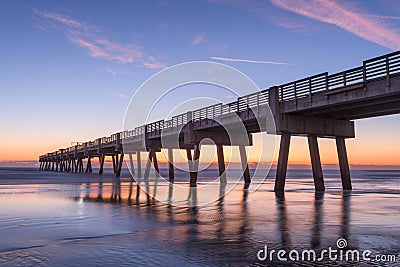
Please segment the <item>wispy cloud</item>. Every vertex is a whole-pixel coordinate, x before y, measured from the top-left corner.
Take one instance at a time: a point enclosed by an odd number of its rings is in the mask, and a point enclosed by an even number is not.
[[[117,74],[115,70],[111,68],[110,69],[109,67],[105,69],[107,73],[111,74],[112,76],[116,76]]]
[[[34,13],[41,19],[43,25],[40,25],[41,28],[45,28],[53,30],[59,30],[65,33],[69,41],[79,47],[85,48],[89,56],[91,57],[119,63],[134,63],[147,68],[162,68],[166,65],[156,61],[154,57],[146,53],[141,46],[132,43],[126,44],[112,40],[100,29],[97,27],[71,18],[65,15],[55,13],[40,11],[36,9],[33,9]]]
[[[274,5],[297,14],[323,22],[335,25],[359,37],[391,49],[396,50],[400,48],[400,33],[395,29],[391,28],[378,19],[380,18],[378,17],[365,16],[365,15],[352,10],[333,0],[316,0],[312,1],[302,0],[270,0]]]
[[[389,20],[400,20],[400,16],[389,16],[381,15],[371,14],[361,13],[363,14],[359,14],[367,17],[369,17],[382,19]]]
[[[292,65],[289,63],[278,62],[270,61],[253,60],[245,59],[237,59],[233,58],[217,57],[211,57],[211,59],[219,61],[234,62],[254,63],[263,64],[281,65]]]
[[[192,39],[192,43],[193,45],[197,45],[201,43],[205,40],[205,35],[203,34],[199,35],[197,35]]]

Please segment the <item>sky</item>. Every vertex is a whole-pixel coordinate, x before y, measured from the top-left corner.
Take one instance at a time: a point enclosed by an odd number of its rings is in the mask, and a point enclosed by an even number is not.
[[[36,162],[39,155],[65,147],[69,147],[72,142],[82,142],[96,139],[122,130],[124,115],[130,100],[140,85],[153,75],[167,67],[190,61],[209,61],[223,63],[235,68],[244,73],[262,89],[281,84],[326,71],[333,73],[361,65],[364,60],[400,49],[400,5],[398,0],[355,0],[351,1],[329,0],[283,0],[245,1],[239,0],[181,1],[45,1],[0,1],[0,61],[1,85],[0,112],[0,165]],[[356,121],[356,138],[346,140],[350,163],[354,165],[400,165],[400,141],[398,137],[400,130],[400,115],[394,115]],[[308,148],[305,138],[294,138],[291,147],[289,162],[293,164],[309,164]],[[322,164],[338,164],[334,140],[319,140]],[[181,89],[189,96],[197,96],[200,89],[194,86]],[[229,96],[222,93],[216,98],[225,102],[233,101]],[[164,100],[166,109],[173,108]],[[250,161],[255,160],[250,152]]]

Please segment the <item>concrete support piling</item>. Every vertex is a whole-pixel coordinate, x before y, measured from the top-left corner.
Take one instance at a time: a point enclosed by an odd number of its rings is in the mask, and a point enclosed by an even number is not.
[[[240,145],[239,148],[240,155],[244,181],[244,189],[246,190],[249,188],[251,181],[247,158],[245,146]]]
[[[68,165],[67,172],[70,172],[71,170],[71,166],[72,162],[71,158],[68,158]]]
[[[311,136],[308,136],[308,141],[310,154],[312,169],[314,181],[315,189],[317,192],[320,191],[325,191],[322,168],[321,163],[319,150],[317,136],[313,135],[309,135]]]
[[[168,157],[169,173],[169,180],[172,184],[174,181],[174,169],[173,156],[173,152],[172,148],[168,148]]]
[[[115,175],[116,168],[116,164],[115,157],[113,154],[112,158],[113,170],[113,171]]]
[[[99,175],[102,175],[104,172],[104,168],[105,156],[103,153],[100,157],[99,155]]]
[[[218,165],[219,171],[220,183],[226,184],[227,182],[226,172],[225,165],[224,155],[223,146],[221,145],[217,145],[217,151]]]
[[[343,190],[351,190],[352,188],[348,160],[345,142],[345,139],[342,137],[336,137],[336,143],[338,155],[340,171],[342,183]]]
[[[191,151],[189,149],[189,152],[191,159],[188,158],[190,175],[190,187],[197,187],[197,182],[198,170],[200,154],[200,145],[198,144],[197,143],[194,147],[194,154],[192,159],[191,155]]]
[[[144,175],[144,179],[147,180],[148,180],[150,174],[150,170],[153,157],[153,148],[150,148],[149,152],[148,153],[148,161],[147,159]]]
[[[117,153],[116,155],[116,159],[117,167],[115,174],[116,177],[120,177],[123,164],[124,155],[123,151],[120,155],[119,157]]]
[[[83,172],[83,159],[81,158],[79,158],[79,164],[78,162],[79,167],[78,172],[81,173]]]
[[[289,133],[283,133],[281,136],[280,147],[278,161],[276,173],[276,177],[274,191],[277,193],[284,192],[286,176],[288,159],[289,153],[290,144],[291,136]]]
[[[85,173],[92,173],[92,172],[91,157],[89,156],[87,161],[87,165],[86,168]]]
[[[137,177],[140,178],[141,178],[141,153],[139,149],[136,153],[137,155]]]
[[[156,177],[160,177],[158,163],[156,152],[155,150],[153,153],[153,164],[155,171],[155,173]]]
[[[132,153],[129,153],[129,157],[130,169],[132,175],[135,176],[135,170],[134,166]]]

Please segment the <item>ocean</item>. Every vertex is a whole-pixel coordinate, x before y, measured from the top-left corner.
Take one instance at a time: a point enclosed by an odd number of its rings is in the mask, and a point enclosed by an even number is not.
[[[273,192],[274,180],[273,170],[264,181],[256,178],[250,192],[243,192],[243,181],[235,178],[235,172],[228,173],[228,186],[221,186],[217,179],[217,170],[207,170],[199,173],[199,187],[191,190],[188,185],[189,175],[184,172],[177,172],[174,187],[153,175],[148,183],[142,181],[136,182],[131,179],[128,171],[124,169],[120,179],[115,179],[109,169],[105,175],[45,172],[32,168],[0,168],[0,266],[400,266],[400,171],[352,171],[353,191],[342,192],[339,171],[329,170],[324,172],[326,193],[315,193],[311,170],[289,170],[285,195],[277,195]],[[344,257],[348,251],[359,252],[359,258]],[[305,251],[315,251],[316,258],[302,257]],[[337,250],[332,255],[322,254],[324,250]],[[366,251],[370,252],[369,257],[360,257]],[[165,175],[167,170],[161,169],[161,176]]]

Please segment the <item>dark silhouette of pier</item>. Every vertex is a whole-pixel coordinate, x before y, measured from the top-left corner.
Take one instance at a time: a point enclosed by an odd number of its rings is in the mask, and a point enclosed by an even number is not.
[[[148,158],[144,172],[143,178],[148,179],[152,163],[158,175],[157,152],[168,148],[169,174],[169,181],[174,182],[173,149],[186,149],[190,173],[190,186],[195,187],[197,183],[197,176],[200,153],[200,142],[207,138],[211,139],[217,147],[218,164],[221,183],[226,183],[225,167],[223,146],[239,146],[242,165],[245,190],[249,187],[251,180],[245,147],[252,144],[252,133],[264,132],[281,135],[280,147],[275,184],[275,193],[284,191],[291,136],[307,136],[316,192],[325,190],[317,138],[334,138],[336,142],[343,190],[352,190],[345,139],[355,137],[354,120],[359,119],[400,113],[400,51],[363,61],[362,66],[333,74],[323,73],[240,97],[236,101],[226,104],[217,104],[175,116],[168,120],[162,120],[137,127],[129,131],[119,132],[109,136],[73,146],[40,156],[40,170],[92,173],[92,158],[98,158],[100,163],[99,174],[103,173],[105,158],[111,156],[115,175],[119,178],[125,155],[129,156],[130,170],[138,177],[142,177],[140,151],[148,152]],[[227,129],[239,128],[243,124],[246,133],[232,136]],[[272,133],[268,124],[274,120],[275,126]],[[136,171],[133,162],[133,154],[137,157]],[[172,142],[163,142],[163,140],[177,140],[176,144]]]

